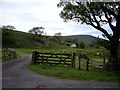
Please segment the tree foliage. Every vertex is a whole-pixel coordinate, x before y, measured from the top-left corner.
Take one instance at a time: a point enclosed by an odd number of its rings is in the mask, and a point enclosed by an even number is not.
[[[44,32],[43,30],[45,29],[42,27],[33,27],[33,29],[29,30],[29,34],[30,33],[41,36]]]
[[[58,32],[60,33],[55,33],[54,36],[54,40],[60,43],[62,42],[62,33]]]
[[[80,48],[84,49],[85,48],[85,44],[84,43],[80,43]]]
[[[114,30],[112,29],[116,28],[120,26],[119,22],[120,24],[120,2],[113,3],[111,2],[98,2],[100,3],[96,2],[80,2],[69,0],[69,2],[67,0],[61,1],[58,5],[58,7],[64,7],[63,10],[60,15],[65,21],[72,20],[77,22],[81,22],[82,24],[85,23],[92,26],[98,30],[99,30],[104,33],[107,37],[109,40],[111,37],[106,30],[101,27],[101,25],[105,24],[109,24],[110,28],[114,31],[112,32],[116,33],[114,32],[118,30]],[[115,24],[114,26],[112,22],[115,22]],[[120,34],[120,31],[119,32]]]
[[[16,29],[15,27],[11,25],[6,25],[8,26],[3,25],[2,28],[3,29],[13,30]]]

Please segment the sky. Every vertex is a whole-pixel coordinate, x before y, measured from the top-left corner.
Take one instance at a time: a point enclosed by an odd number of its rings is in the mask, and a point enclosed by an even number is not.
[[[102,37],[102,33],[99,31],[95,29],[91,26],[74,22],[68,22],[66,23],[62,21],[64,21],[59,15],[62,8],[58,8],[57,5],[58,4],[60,0],[0,0],[0,25],[11,25],[15,27],[16,29],[17,30],[25,32],[27,32],[34,27],[41,27],[41,26],[45,28],[44,31],[47,35],[51,35],[52,36],[56,33],[62,33],[62,36],[73,35],[89,35]],[[105,26],[107,30],[108,28],[109,30],[108,26]]]

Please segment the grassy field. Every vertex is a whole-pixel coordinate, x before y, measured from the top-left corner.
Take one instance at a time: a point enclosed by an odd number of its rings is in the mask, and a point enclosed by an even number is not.
[[[120,81],[120,78],[118,77],[118,73],[115,73],[103,70],[104,69],[92,69],[97,66],[98,66],[103,63],[103,58],[107,58],[108,56],[108,50],[107,52],[104,48],[98,49],[80,49],[74,48],[58,49],[60,48],[56,49],[49,49],[42,48],[38,49],[15,49],[18,51],[24,53],[30,54],[34,51],[46,52],[57,53],[69,53],[76,52],[76,66],[78,63],[78,55],[82,53],[86,54],[90,59],[90,64],[89,66],[90,70],[88,71],[87,72],[85,67],[86,61],[84,60],[82,60],[82,70],[77,69],[79,68],[74,68],[66,66],[56,65],[52,65],[52,66],[44,64],[45,65],[40,64],[32,65],[33,64],[28,64],[28,68],[32,70],[32,71],[37,73],[40,74],[50,76],[54,76],[60,78],[68,79],[83,80],[87,80],[104,81],[116,81],[114,82]]]
[[[91,58],[107,58],[108,57],[108,53],[110,53],[105,49],[104,48],[96,49],[90,48],[89,50],[88,48],[86,49],[72,48],[67,47],[65,48],[66,47],[60,48],[54,48],[40,47],[42,48],[33,49],[19,48],[21,49],[17,48],[14,50],[16,50],[23,53],[30,54],[34,51],[46,52],[57,53],[70,53],[75,52],[77,56],[78,55],[84,53],[86,55]]]
[[[102,70],[92,70],[88,71],[84,70],[79,70],[75,68],[65,66],[61,66],[57,65],[57,66],[44,65],[36,64],[37,65],[28,64],[28,68],[32,70],[32,71],[37,73],[40,74],[48,76],[54,76],[60,78],[67,79],[82,80],[88,80],[103,81],[109,81],[116,82],[120,81],[120,77],[119,77],[118,73],[115,73]]]

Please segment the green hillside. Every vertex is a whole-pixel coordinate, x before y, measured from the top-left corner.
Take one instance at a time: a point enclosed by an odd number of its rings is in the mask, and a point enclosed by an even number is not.
[[[95,45],[96,39],[96,38],[92,36],[88,35],[81,35],[65,36],[61,36],[63,37],[59,40],[64,43],[61,43],[57,41],[56,41],[55,37],[51,36],[43,36],[39,37],[38,35],[35,35],[19,31],[11,30],[4,29],[0,29],[0,32],[2,32],[2,47],[5,48],[9,48],[7,47],[12,48],[51,48],[49,49],[56,48],[69,48],[66,44],[67,41],[71,41],[70,44],[75,43],[73,42],[77,40],[77,42],[82,42],[86,45],[87,45],[94,43]]]
[[[34,37],[34,35],[27,34],[27,33],[16,31],[4,29],[2,29],[2,47],[4,48],[8,47],[13,48],[17,48],[24,47],[22,48],[32,47],[30,48],[34,47],[38,46],[33,42],[38,38]]]
[[[2,30],[2,47],[5,48],[63,48],[68,46],[64,45],[60,45],[62,44],[56,42],[48,37],[44,36],[39,37],[38,35],[35,35],[19,31],[11,30],[4,29],[0,29],[0,33]]]
[[[96,42],[96,37],[95,37],[88,35],[73,35],[71,36],[64,36],[64,39],[68,40],[66,39],[71,40],[77,40],[82,42],[88,45],[89,44],[94,43],[92,42]]]

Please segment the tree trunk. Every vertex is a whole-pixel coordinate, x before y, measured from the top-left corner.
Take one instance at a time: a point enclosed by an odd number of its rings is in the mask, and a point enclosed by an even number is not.
[[[108,62],[109,63],[106,63],[105,67],[108,71],[109,70],[115,71],[120,70],[119,62],[118,57],[118,51],[119,39],[113,38],[112,38],[109,43],[110,45],[110,56]]]

